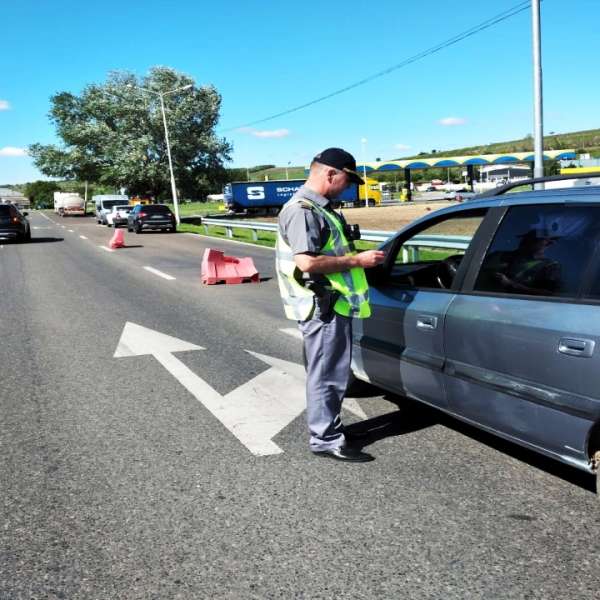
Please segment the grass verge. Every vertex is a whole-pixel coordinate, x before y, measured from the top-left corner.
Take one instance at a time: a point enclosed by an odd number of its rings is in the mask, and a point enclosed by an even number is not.
[[[245,242],[261,246],[275,247],[275,234],[267,231],[258,231],[258,241],[253,241],[251,230],[233,228],[233,240]],[[201,226],[181,223],[178,227],[178,231],[207,235],[204,226]],[[208,236],[223,239],[227,239],[225,227],[220,226],[208,226]],[[359,250],[373,249],[377,247],[377,243],[364,241],[359,241],[355,244]]]

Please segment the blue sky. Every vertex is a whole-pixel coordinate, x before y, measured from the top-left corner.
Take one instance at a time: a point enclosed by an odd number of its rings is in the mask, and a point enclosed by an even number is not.
[[[522,137],[532,131],[531,18],[529,10],[431,56],[353,90],[294,113],[241,130],[232,128],[290,109],[370,76],[518,4],[520,0],[433,0],[421,2],[382,0],[376,3],[348,0],[342,3],[223,0],[219,3],[185,0],[110,0],[85,2],[69,0],[24,0],[3,3],[1,14],[3,50],[0,54],[0,184],[18,183],[42,178],[23,151],[30,142],[57,143],[54,128],[47,117],[50,96],[59,91],[79,93],[86,84],[104,81],[110,70],[129,70],[142,77],[153,65],[166,65],[192,76],[198,85],[212,82],[224,97],[219,128],[234,145],[232,166],[305,164],[325,146],[342,146],[362,159],[364,138],[366,160],[393,158],[411,154]],[[561,132],[600,127],[598,60],[600,0],[545,0],[542,5],[545,132]]]

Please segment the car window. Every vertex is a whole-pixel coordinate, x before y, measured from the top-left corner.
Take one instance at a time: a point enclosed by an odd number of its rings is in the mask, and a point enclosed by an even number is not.
[[[475,291],[492,292],[498,294],[510,294],[557,297],[577,297],[590,257],[596,248],[600,232],[600,207],[593,207],[561,205],[516,206],[509,210],[501,223],[485,256],[474,287]]]
[[[415,234],[406,238],[392,250],[393,262],[389,277],[390,283],[420,288],[450,288],[462,259],[474,236],[485,217],[486,209],[478,209],[473,211],[463,211],[436,222],[428,227],[419,228]]]
[[[159,205],[146,205],[144,208],[144,212],[155,214],[159,213],[162,214],[170,214],[170,210],[167,206]]]
[[[10,216],[10,207],[6,205],[0,205],[0,216],[1,216],[5,217]]]

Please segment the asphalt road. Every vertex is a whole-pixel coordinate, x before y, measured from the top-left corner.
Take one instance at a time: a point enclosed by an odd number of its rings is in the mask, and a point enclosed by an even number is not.
[[[300,341],[281,331],[291,325],[283,318],[274,277],[273,251],[183,234],[126,234],[127,248],[111,252],[102,249],[113,232],[89,219],[65,219],[33,213],[33,244],[0,243],[0,599],[180,599],[541,598],[598,598],[600,586],[600,505],[587,475],[535,455],[424,408],[369,390],[358,401],[378,439],[368,447],[376,461],[352,466],[309,454],[303,415],[296,417],[273,440],[282,452],[268,456],[254,455],[153,356],[113,357],[127,321],[205,348],[177,353],[177,358],[221,395],[225,396],[268,370],[270,366],[246,350],[297,364],[301,363]],[[199,282],[202,252],[209,246],[254,259],[263,280],[260,284],[204,286]],[[168,280],[148,270],[147,266],[175,278]],[[346,411],[349,424],[358,418]]]

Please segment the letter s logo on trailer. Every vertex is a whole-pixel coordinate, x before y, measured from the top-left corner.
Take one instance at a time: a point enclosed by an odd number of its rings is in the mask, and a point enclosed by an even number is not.
[[[253,200],[261,200],[265,199],[265,192],[263,186],[252,186],[247,188],[247,195],[248,199]]]

